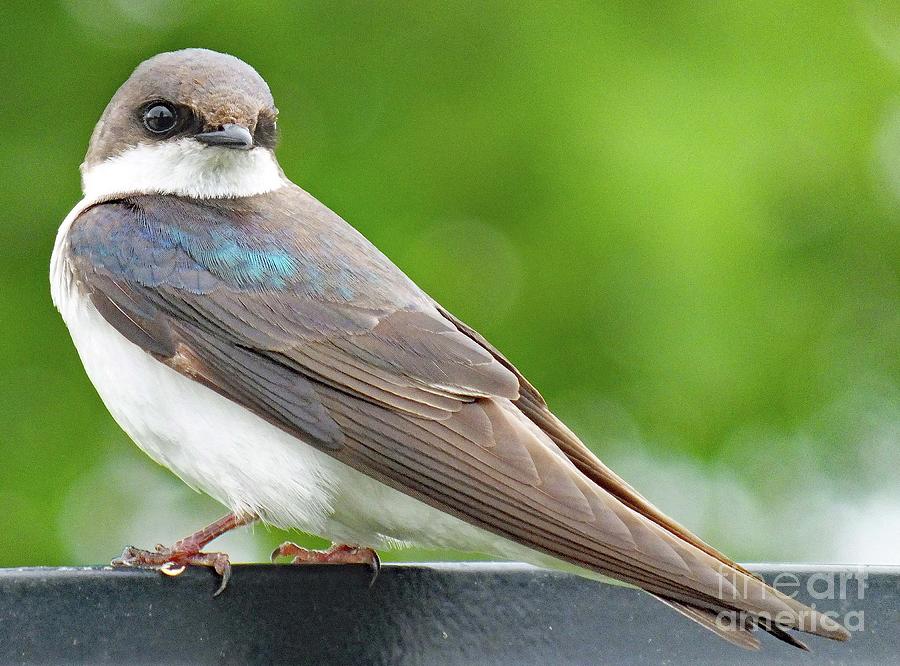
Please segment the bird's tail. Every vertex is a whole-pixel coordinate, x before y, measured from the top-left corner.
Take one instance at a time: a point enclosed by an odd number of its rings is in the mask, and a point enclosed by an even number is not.
[[[720,621],[718,614],[713,611],[691,607],[685,604],[656,595],[651,595],[671,608],[732,644],[750,650],[757,650],[761,647],[759,641],[753,634],[755,627],[752,622],[744,622],[740,624],[724,623]],[[807,650],[806,646],[798,641],[794,641],[803,649]]]
[[[719,597],[722,606],[716,611],[656,595],[663,602],[730,642],[749,649],[756,649],[759,644],[751,633],[757,628],[794,647],[809,650],[806,645],[787,631],[794,630],[844,642],[850,638],[849,632],[838,622],[829,616],[806,605],[768,585],[758,577],[750,574],[743,568],[733,567],[734,574],[722,576],[724,580],[733,581],[734,589],[723,590]],[[728,567],[728,563],[722,562],[722,567]]]
[[[698,562],[705,561],[705,567],[719,581],[713,604],[696,605],[693,599],[679,599],[648,589],[651,594],[682,614],[732,643],[750,649],[758,649],[759,643],[752,633],[757,627],[792,646],[807,650],[807,646],[786,631],[792,629],[841,641],[849,640],[850,634],[838,622],[767,585],[758,577],[697,537],[677,522],[661,512],[601,461],[558,419],[535,397],[527,393],[516,405],[570,458],[582,473],[625,505],[675,538],[673,545],[677,551]]]

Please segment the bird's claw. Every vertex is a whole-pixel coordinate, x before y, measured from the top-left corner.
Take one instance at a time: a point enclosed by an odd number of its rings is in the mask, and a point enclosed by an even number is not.
[[[372,575],[370,585],[374,583],[380,570],[381,561],[374,549],[343,544],[336,544],[326,550],[312,550],[301,547],[291,542],[284,542],[271,553],[271,561],[275,562],[279,557],[290,557],[292,564],[324,563],[333,564],[366,564],[372,569]]]
[[[231,575],[231,565],[227,554],[212,552],[194,552],[180,551],[174,548],[168,548],[158,544],[154,551],[139,549],[133,546],[129,546],[124,549],[122,555],[111,562],[112,567],[130,567],[156,570],[166,575],[174,577],[180,575],[190,565],[211,567],[221,578],[221,582],[213,596],[218,596],[225,590]]]

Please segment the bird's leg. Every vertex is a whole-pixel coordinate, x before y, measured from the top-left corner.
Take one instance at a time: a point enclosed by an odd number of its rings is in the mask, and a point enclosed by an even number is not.
[[[344,544],[333,544],[328,550],[312,550],[301,547],[291,542],[285,542],[273,551],[271,558],[273,562],[280,557],[292,557],[291,564],[323,563],[338,564],[365,564],[372,568],[373,574],[373,583],[380,569],[380,559],[374,549]]]
[[[111,562],[113,567],[134,567],[154,569],[170,576],[176,576],[182,573],[188,565],[211,566],[221,577],[221,584],[213,596],[218,596],[225,588],[231,575],[231,566],[227,553],[205,553],[200,550],[213,540],[233,529],[251,523],[257,519],[256,515],[230,513],[204,528],[168,547],[158,544],[154,551],[143,550],[132,546],[126,547],[120,557]]]

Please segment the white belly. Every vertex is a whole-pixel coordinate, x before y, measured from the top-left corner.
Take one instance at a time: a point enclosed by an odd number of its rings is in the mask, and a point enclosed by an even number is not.
[[[255,513],[268,522],[343,541],[350,540],[383,548],[382,534],[401,540],[418,540],[424,536],[402,526],[458,522],[467,530],[471,528],[358,472],[284,432],[249,411],[161,363],[130,342],[107,323],[89,301],[74,294],[64,316],[87,373],[114,419],[151,458],[172,470],[188,484],[207,493],[232,510]]]
[[[467,550],[546,565],[556,561],[475,527],[405,495],[353,469],[279,429],[235,403],[166,366],[123,337],[70,282],[70,272],[56,248],[52,264],[51,277],[54,299],[67,325],[87,373],[113,417],[142,450],[193,487],[207,493],[233,511],[252,512],[273,525],[297,529],[336,541],[381,548],[406,545]]]

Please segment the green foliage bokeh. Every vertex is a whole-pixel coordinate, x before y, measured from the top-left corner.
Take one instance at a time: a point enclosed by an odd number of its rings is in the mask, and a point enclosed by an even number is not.
[[[611,465],[622,464],[637,488],[661,502],[673,493],[653,487],[669,468],[690,468],[680,507],[703,502],[718,514],[693,516],[704,536],[741,558],[828,557],[810,535],[787,548],[783,540],[792,523],[748,541],[742,528],[741,501],[828,526],[841,498],[863,498],[895,483],[897,463],[900,232],[900,14],[889,4],[859,2],[587,3],[149,2],[108,2],[7,5],[1,27],[3,158],[0,162],[0,414],[0,566],[73,563],[65,526],[77,496],[83,515],[116,516],[117,507],[91,506],[92,493],[70,493],[92,468],[99,498],[127,480],[102,476],[103,460],[123,455],[150,467],[119,432],[88,382],[61,320],[50,303],[46,270],[56,227],[80,196],[77,170],[93,126],[114,90],[140,61],[159,51],[198,45],[232,53],[251,63],[268,80],[280,109],[280,162],[289,176],[355,225],[437,299],[484,334],[516,362],[564,419]],[[707,480],[724,473],[749,500],[709,502]],[[809,500],[808,481],[834,490]]]

